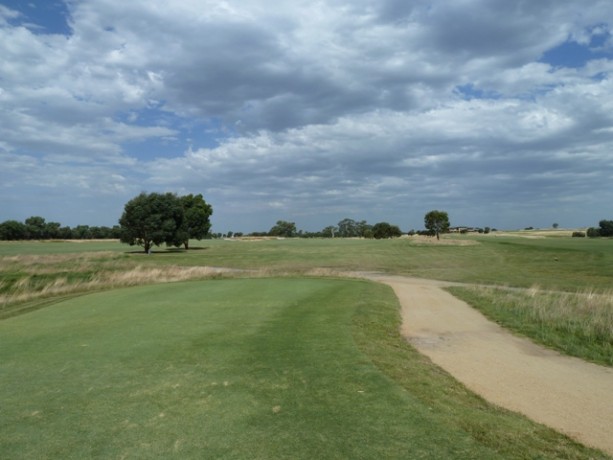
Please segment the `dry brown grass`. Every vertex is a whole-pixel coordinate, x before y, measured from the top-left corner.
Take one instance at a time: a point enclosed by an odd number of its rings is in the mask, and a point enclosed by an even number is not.
[[[574,231],[580,231],[584,232],[588,229],[584,228],[578,228],[574,229],[544,229],[528,230],[506,231],[499,231],[493,232],[488,235],[493,236],[513,236],[527,238],[534,238],[557,237],[571,237]]]
[[[530,310],[535,320],[542,322],[550,322],[560,324],[565,323],[569,324],[569,330],[579,328],[585,336],[592,337],[596,340],[613,340],[613,290],[605,292],[598,292],[588,289],[577,293],[561,292],[552,292],[541,289],[537,286],[533,286],[527,293],[530,300]]]
[[[63,254],[39,256],[24,255],[0,257],[0,274],[3,275],[0,282],[0,313],[5,312],[14,306],[33,300],[106,289],[156,283],[161,283],[210,278],[224,276],[233,276],[237,272],[233,270],[203,266],[182,266],[172,265],[157,267],[137,265],[135,261],[113,252],[99,252],[95,253]]]
[[[536,285],[528,289],[506,289],[476,286],[457,288],[449,288],[452,292],[470,303],[498,322],[547,345],[557,348],[569,354],[613,366],[613,290],[603,291],[586,290],[578,292],[562,292],[545,290]]]
[[[438,241],[436,237],[425,236],[421,235],[415,235],[407,237],[413,245],[430,245],[453,246],[468,246],[477,245],[480,243],[478,241],[471,239],[464,239],[456,237],[442,236]]]

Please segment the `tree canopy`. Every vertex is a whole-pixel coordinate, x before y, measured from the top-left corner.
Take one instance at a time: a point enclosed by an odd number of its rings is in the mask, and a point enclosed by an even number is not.
[[[25,224],[14,220],[9,220],[0,224],[0,240],[21,240],[26,239],[27,235],[27,228]]]
[[[367,237],[371,236],[372,226],[370,225],[364,220],[358,222],[354,220],[349,218],[345,218],[338,223],[338,229],[337,236],[342,237]]]
[[[425,215],[424,220],[425,228],[431,232],[431,234],[436,235],[437,239],[440,239],[440,233],[444,233],[448,231],[450,225],[448,216],[447,212],[443,211],[436,210],[432,210]]]
[[[291,237],[296,236],[297,232],[296,225],[294,222],[289,222],[280,220],[273,226],[269,232],[269,235],[273,236],[284,237]]]
[[[599,223],[599,235],[604,237],[608,237],[613,236],[613,220],[601,220]]]
[[[177,237],[175,243],[176,246],[183,244],[187,251],[189,248],[189,240],[194,239],[201,240],[207,236],[211,228],[210,217],[213,213],[212,206],[206,202],[201,194],[196,195],[190,194],[179,198],[184,214],[182,223],[177,231]]]
[[[390,224],[386,222],[381,222],[375,224],[372,228],[372,232],[375,239],[383,239],[397,237],[401,237],[402,233],[398,226]]]
[[[172,193],[152,193],[148,194],[143,192],[125,204],[123,213],[119,221],[121,228],[121,241],[128,244],[142,246],[147,253],[153,245],[158,246],[163,243],[177,246],[182,244],[193,235],[202,235],[202,228],[196,228],[194,222],[200,222],[206,233],[210,227],[208,217],[212,212],[201,198],[190,196],[184,200],[189,203],[195,203],[194,207],[189,205],[187,213],[198,216],[191,221],[186,223],[186,212],[183,199]],[[203,214],[207,214],[206,220],[201,219]],[[191,209],[200,209],[192,213]]]

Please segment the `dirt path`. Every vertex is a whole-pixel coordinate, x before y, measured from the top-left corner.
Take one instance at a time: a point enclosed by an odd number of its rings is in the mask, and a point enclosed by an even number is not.
[[[487,319],[480,313],[440,288],[453,284],[413,278],[367,274],[367,278],[390,285],[401,302],[403,323],[401,332],[416,348],[471,389],[492,403],[523,414],[570,436],[587,445],[593,446],[613,455],[613,369],[565,356],[537,345],[526,339],[519,338]]]

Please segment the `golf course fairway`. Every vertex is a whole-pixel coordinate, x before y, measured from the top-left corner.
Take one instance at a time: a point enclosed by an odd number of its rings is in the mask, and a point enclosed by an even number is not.
[[[600,455],[547,428],[486,404],[414,351],[400,336],[398,304],[391,288],[367,281],[309,278],[270,278],[196,281],[120,289],[81,296],[0,322],[0,451],[3,458],[423,458],[525,458],[537,453],[542,458],[581,458]]]

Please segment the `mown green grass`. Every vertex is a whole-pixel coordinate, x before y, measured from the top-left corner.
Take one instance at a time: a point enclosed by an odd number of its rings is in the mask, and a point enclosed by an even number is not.
[[[189,254],[175,253],[159,256],[156,260],[148,259],[149,263],[176,264],[198,264],[204,261],[210,265],[250,269],[265,269],[298,273],[321,267],[339,270],[375,271],[462,282],[527,287],[537,284],[545,288],[561,290],[573,290],[586,288],[609,289],[613,275],[613,240],[607,239],[598,240],[571,238],[547,238],[533,239],[517,237],[469,237],[456,237],[456,241],[476,242],[471,245],[454,245],[418,244],[410,238],[390,240],[326,239],[295,239],[260,241],[200,241],[202,249]]]
[[[332,279],[265,278],[188,282],[120,289],[70,299],[50,307],[0,322],[0,450],[3,458],[482,458],[605,458],[602,454],[582,447],[563,436],[516,415],[490,407],[414,351],[399,335],[398,303],[388,287],[367,282]]]
[[[445,237],[447,241],[472,242],[476,245],[421,244],[410,238],[387,240],[334,239],[294,239],[255,241],[204,240],[191,242],[191,251],[168,250],[161,246],[152,256],[137,252],[139,248],[112,242],[75,243],[71,242],[0,242],[0,258],[23,255],[77,254],[81,252],[106,251],[126,256],[125,263],[159,266],[182,266],[205,265],[249,269],[265,269],[272,272],[299,274],[315,268],[327,268],[337,270],[377,271],[461,282],[526,287],[536,284],[544,288],[557,290],[608,289],[613,275],[613,239],[596,239],[561,237],[548,238],[498,237],[490,235]]]
[[[53,254],[61,254],[100,251],[112,251],[125,252],[138,250],[133,247],[120,243],[116,240],[110,240],[106,241],[98,240],[91,241],[83,240],[68,241],[62,240],[46,240],[42,241],[0,241],[0,256],[46,255]]]

